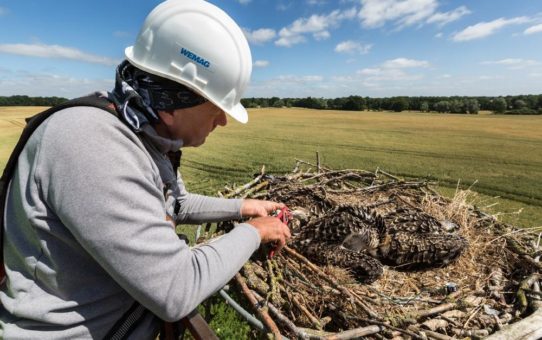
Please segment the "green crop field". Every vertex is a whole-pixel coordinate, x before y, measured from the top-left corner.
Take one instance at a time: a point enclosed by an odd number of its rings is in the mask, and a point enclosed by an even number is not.
[[[459,180],[463,188],[470,187],[481,194],[476,203],[487,208],[492,213],[500,212],[503,220],[527,227],[542,226],[542,116],[457,115],[409,112],[364,112],[322,111],[292,108],[293,109],[251,109],[249,123],[244,125],[232,121],[224,128],[218,128],[201,148],[185,148],[182,164],[183,177],[191,191],[212,194],[228,183],[245,183],[265,164],[268,173],[282,173],[291,171],[297,158],[314,162],[316,150],[320,153],[323,164],[333,168],[354,168],[374,170],[378,167],[389,172],[406,177],[427,178],[438,182],[438,189],[446,195],[452,194]],[[37,112],[40,108],[0,107],[0,168],[4,167],[6,160],[20,132],[25,117]],[[520,210],[520,214],[512,213]]]

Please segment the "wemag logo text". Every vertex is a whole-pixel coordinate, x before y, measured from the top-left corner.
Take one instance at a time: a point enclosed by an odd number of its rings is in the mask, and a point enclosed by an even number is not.
[[[181,54],[190,59],[207,68],[211,67],[211,63],[207,60],[184,48],[182,48],[180,52]]]

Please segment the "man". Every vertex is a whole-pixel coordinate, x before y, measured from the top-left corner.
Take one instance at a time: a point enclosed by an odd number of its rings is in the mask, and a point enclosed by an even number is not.
[[[7,283],[0,293],[0,338],[48,339],[113,338],[153,339],[159,330],[160,320],[172,321],[181,319],[201,302],[228,282],[261,243],[276,242],[280,248],[290,236],[288,227],[268,214],[284,205],[267,201],[212,198],[188,193],[167,156],[181,147],[200,146],[216,127],[226,125],[228,115],[242,122],[247,122],[247,112],[239,103],[251,74],[251,57],[247,42],[240,29],[229,16],[213,5],[201,0],[170,0],[161,4],[149,14],[134,45],[126,50],[127,61],[118,66],[115,90],[97,95],[108,99],[119,117],[101,108],[79,106],[58,111],[39,126],[28,141],[19,158],[7,195],[5,219],[4,254]],[[191,249],[175,234],[175,224],[210,222],[242,218],[250,218],[216,241]]]

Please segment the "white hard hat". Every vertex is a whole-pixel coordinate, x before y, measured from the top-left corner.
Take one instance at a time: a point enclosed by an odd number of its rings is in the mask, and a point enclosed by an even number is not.
[[[135,66],[149,73],[173,80],[186,86],[206,98],[241,123],[246,123],[248,119],[247,110],[241,105],[240,100],[248,84],[252,69],[252,58],[248,43],[239,26],[223,11],[212,4],[202,0],[167,0],[156,7],[146,18],[134,46],[126,48],[125,53],[127,60]]]

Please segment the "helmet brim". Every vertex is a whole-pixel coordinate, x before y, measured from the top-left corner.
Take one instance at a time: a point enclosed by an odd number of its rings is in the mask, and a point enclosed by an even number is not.
[[[225,112],[239,122],[245,125],[248,121],[248,115],[247,111],[244,106],[240,103],[236,105],[229,112],[225,110]]]
[[[237,104],[230,109],[227,108],[223,105],[204,93],[200,90],[194,87],[189,83],[165,73],[154,70],[147,67],[137,62],[134,56],[133,46],[130,46],[125,49],[125,57],[131,64],[140,69],[155,75],[163,77],[182,84],[186,86],[192,90],[210,101],[233,118],[242,124],[246,124],[248,121],[248,114],[246,110],[241,103]]]

